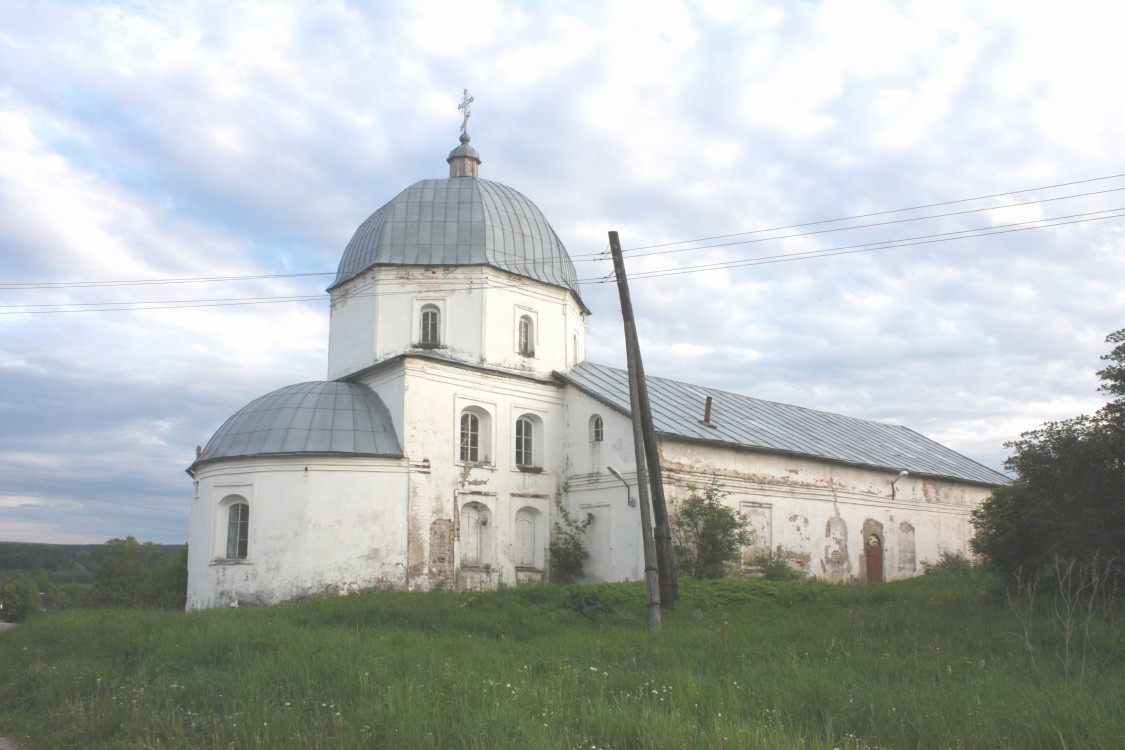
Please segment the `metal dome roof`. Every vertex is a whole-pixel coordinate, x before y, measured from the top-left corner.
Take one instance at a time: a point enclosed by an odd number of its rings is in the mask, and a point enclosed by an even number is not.
[[[367,388],[354,383],[334,381],[301,383],[284,387],[255,400],[231,416],[213,436],[197,458],[196,465],[213,459],[278,454],[326,453],[399,457],[402,452],[389,412],[377,394]]]
[[[453,177],[444,179],[428,179],[415,183],[369,217],[358,229],[343,253],[333,288],[377,265],[433,266],[444,265],[488,265],[514,274],[571,290],[580,299],[579,285],[573,263],[558,237],[541,212],[529,199],[505,185],[473,177]]]

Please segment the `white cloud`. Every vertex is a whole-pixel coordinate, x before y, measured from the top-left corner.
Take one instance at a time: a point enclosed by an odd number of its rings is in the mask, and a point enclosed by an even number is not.
[[[461,120],[455,108],[464,87],[477,97],[469,129],[483,157],[482,175],[512,185],[540,205],[575,256],[602,251],[611,228],[631,247],[763,229],[1103,176],[1122,160],[1125,103],[1104,88],[1125,57],[1116,37],[1125,9],[1110,3],[830,3],[662,3],[638,13],[628,4],[391,3],[129,3],[14,7],[0,36],[0,281],[181,277],[332,271],[352,231],[368,214],[416,179],[442,175]],[[648,373],[821,409],[901,422],[995,467],[1006,452],[999,445],[1042,421],[1092,411],[1101,401],[1095,376],[1105,334],[1125,324],[1122,219],[891,250],[644,279],[645,272],[827,248],[1117,207],[1118,193],[931,221],[628,259]],[[6,385],[0,483],[8,497],[51,498],[81,505],[99,540],[128,533],[182,542],[191,453],[233,410],[283,384],[324,377],[327,305],[317,303],[67,315],[0,315],[0,375]],[[200,285],[21,292],[0,289],[0,304],[287,296],[321,293],[327,277]],[[592,359],[623,365],[616,288],[585,283]],[[5,504],[0,537],[68,539],[66,521],[22,517]],[[596,280],[610,271],[606,262],[578,262],[580,277]],[[1125,185],[1119,180],[1074,187],[1075,192]],[[1022,194],[1003,203],[1066,193],[1058,190]]]

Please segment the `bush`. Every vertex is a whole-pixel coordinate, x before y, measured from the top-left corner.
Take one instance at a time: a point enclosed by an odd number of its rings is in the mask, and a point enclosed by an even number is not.
[[[34,577],[26,573],[19,573],[6,581],[0,589],[0,599],[3,603],[2,615],[5,622],[13,623],[22,621],[27,617],[40,611],[41,605],[39,592]]]
[[[972,561],[960,553],[951,553],[947,551],[943,551],[936,562],[922,562],[923,574],[929,576],[940,576],[963,577],[971,575],[974,571],[974,565]]]
[[[743,546],[752,542],[752,534],[744,528],[745,520],[739,513],[722,502],[727,495],[716,482],[701,490],[694,484],[687,485],[688,497],[681,502],[670,520],[677,565],[689,575],[699,579],[724,577],[739,557]]]
[[[561,503],[556,503],[559,519],[554,524],[554,533],[549,545],[550,565],[550,580],[555,583],[574,583],[585,575],[584,565],[589,555],[583,541],[583,534],[594,519],[593,513],[588,513],[583,521],[577,521]]]
[[[756,570],[759,577],[765,580],[776,581],[793,581],[802,580],[806,577],[803,572],[795,568],[790,564],[789,555],[782,546],[778,545],[775,551],[755,557],[750,563],[751,567]]]

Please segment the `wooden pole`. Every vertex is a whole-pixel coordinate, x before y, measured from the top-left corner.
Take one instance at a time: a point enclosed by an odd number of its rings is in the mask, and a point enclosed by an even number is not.
[[[609,239],[622,310],[625,334],[635,438],[640,429],[651,494],[656,554],[660,585],[660,604],[665,609],[673,610],[678,591],[666,502],[663,489],[661,464],[655,436],[639,344],[618,233],[610,230]]]
[[[653,536],[649,488],[639,423],[633,419],[633,429],[637,470],[636,474],[641,518],[641,530],[646,586],[648,597],[648,622],[650,630],[660,630],[662,623],[660,607],[660,591],[656,552]],[[629,490],[629,485],[622,475],[611,467],[607,467],[625,486]],[[631,386],[631,402],[633,399],[633,392]],[[633,409],[638,408],[633,402]]]

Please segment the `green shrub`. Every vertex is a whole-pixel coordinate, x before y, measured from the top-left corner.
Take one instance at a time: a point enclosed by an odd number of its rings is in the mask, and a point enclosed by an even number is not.
[[[974,573],[974,563],[962,554],[943,551],[936,562],[923,562],[922,566],[924,575],[936,576],[934,575],[964,577]]]
[[[5,582],[0,589],[0,599],[3,603],[2,615],[5,622],[13,623],[22,621],[31,615],[39,612],[41,608],[40,594],[34,577],[26,573],[18,573]]]
[[[789,555],[782,546],[778,545],[773,552],[755,557],[749,564],[761,579],[775,581],[796,581],[805,579],[805,574],[791,565]]]
[[[585,572],[584,565],[589,556],[583,540],[583,534],[594,519],[593,513],[588,513],[583,521],[577,521],[561,503],[556,503],[559,519],[554,524],[554,533],[549,545],[550,565],[550,580],[555,583],[573,583],[582,578]]]
[[[718,578],[725,576],[741,554],[741,547],[752,542],[752,534],[744,528],[745,520],[738,512],[723,503],[727,494],[717,483],[713,482],[702,490],[694,484],[687,484],[688,497],[681,501],[670,521],[677,564],[683,572],[698,579]]]

